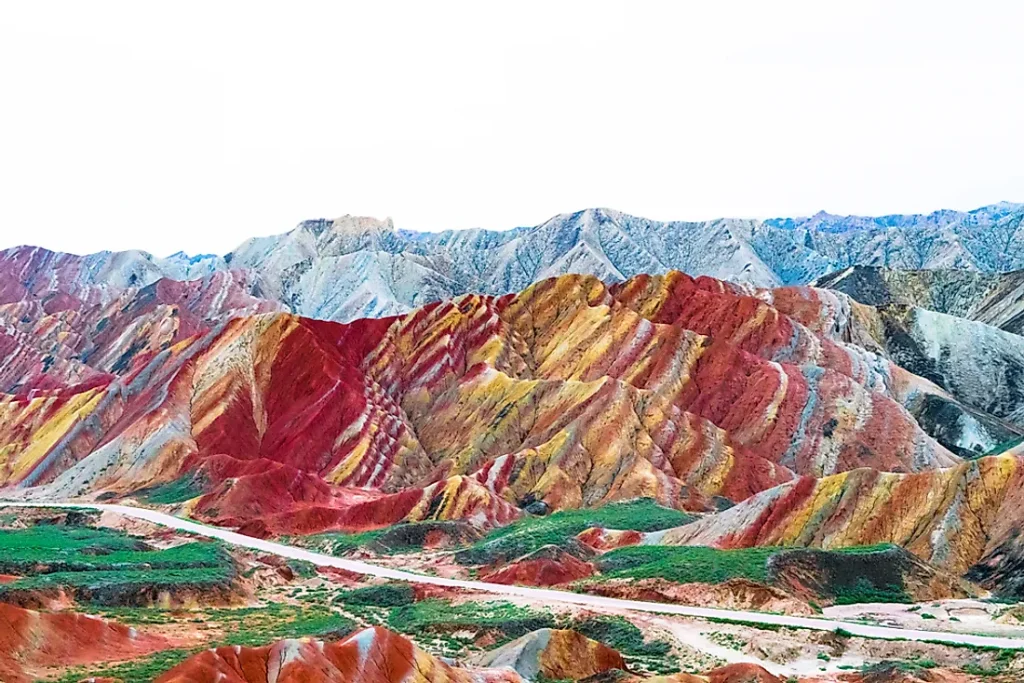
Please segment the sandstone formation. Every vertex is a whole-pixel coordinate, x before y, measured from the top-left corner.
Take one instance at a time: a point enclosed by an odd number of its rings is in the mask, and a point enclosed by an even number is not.
[[[527,680],[547,679],[552,680],[579,680],[610,670],[626,670],[626,664],[621,655],[613,649],[571,630],[542,629],[526,635],[506,645],[491,651],[476,659],[475,663],[481,666],[510,668]]]
[[[1015,545],[1024,517],[1021,497],[1024,493],[1024,462],[1012,455],[986,457],[945,469],[909,474],[884,473],[869,469],[860,469],[819,479],[807,477],[764,492],[728,510],[683,527],[650,535],[652,541],[665,544],[709,545],[724,548],[785,545],[831,549],[887,543],[899,545],[929,563],[959,575],[1006,544]]]
[[[194,494],[185,509],[202,519],[262,534],[374,528],[402,521],[468,519],[481,526],[507,522],[526,501],[541,501],[554,510],[650,495],[666,505],[681,507],[695,494],[740,500],[801,475],[821,476],[865,466],[902,473],[953,465],[959,459],[925,433],[901,403],[934,387],[860,347],[818,334],[760,299],[719,281],[673,273],[663,277],[641,277],[610,288],[592,277],[568,276],[536,284],[520,294],[498,298],[467,296],[393,320],[364,320],[345,325],[276,314],[231,318],[178,341],[146,342],[103,378],[75,386],[10,396],[0,404],[0,433],[7,434],[0,480],[11,486],[43,485],[42,494],[63,497],[87,494],[128,495],[177,481]]]
[[[155,683],[298,683],[302,681],[316,681],[324,683],[520,683],[520,676],[508,670],[469,670],[452,666],[418,648],[408,639],[381,628],[366,628],[340,641],[328,642],[306,639],[281,641],[262,647],[222,647],[206,651],[189,659],[157,678]]]
[[[0,679],[7,683],[28,683],[36,679],[32,673],[44,667],[67,666],[128,659],[170,647],[171,643],[160,637],[139,633],[135,629],[73,612],[57,613],[41,613],[0,602]]]

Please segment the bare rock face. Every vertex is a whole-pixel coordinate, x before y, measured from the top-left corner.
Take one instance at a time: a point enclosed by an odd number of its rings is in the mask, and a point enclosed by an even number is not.
[[[614,598],[741,610],[749,610],[799,615],[812,615],[816,613],[807,600],[801,599],[774,586],[768,586],[744,579],[733,579],[717,584],[696,583],[680,584],[661,579],[630,579],[610,579],[585,585],[586,592]]]
[[[971,270],[938,269],[934,270],[902,270],[858,265],[829,274],[815,281],[813,285],[845,293],[860,303],[880,308],[895,306],[920,308],[982,323],[1017,334],[1024,332],[1024,270],[984,272]]]
[[[41,613],[0,602],[0,679],[8,683],[28,683],[36,678],[25,672],[39,667],[70,666],[128,659],[171,647],[170,643],[162,637],[137,632],[134,628],[71,612],[55,613]]]
[[[552,586],[568,583],[594,575],[595,570],[592,564],[579,559],[557,546],[545,546],[529,554],[502,566],[495,570],[482,573],[479,578],[485,582],[511,585]]]
[[[580,680],[611,670],[626,670],[626,665],[621,655],[611,648],[571,630],[542,629],[528,634],[502,647],[482,655],[473,661],[478,665],[489,667],[507,667],[513,669],[525,679],[536,680],[540,677],[557,680],[562,679]]]
[[[422,651],[409,640],[385,629],[374,627],[359,631],[340,641],[326,642],[307,639],[281,641],[262,647],[220,647],[194,656],[157,678],[157,683],[281,683],[305,681],[319,681],[323,683],[401,683],[414,678],[441,683],[520,683],[520,677],[511,671],[470,670],[454,667]]]
[[[0,484],[33,488],[27,496],[130,495],[183,505],[198,518],[256,535],[378,528],[401,522],[464,520],[479,528],[503,524],[523,514],[518,506],[558,510],[647,496],[664,505],[686,509],[698,499],[739,501],[802,475],[822,476],[861,467],[910,473],[955,465],[960,459],[923,431],[903,404],[937,388],[867,350],[822,334],[764,299],[725,282],[673,272],[663,276],[641,276],[611,287],[593,277],[563,275],[506,297],[465,296],[390,320],[362,320],[343,325],[278,313],[230,318],[216,324],[196,322],[191,336],[114,335],[104,358],[119,358],[106,375],[87,383],[0,397],[0,433],[6,440]],[[56,382],[64,370],[52,369],[41,376]]]
[[[659,274],[675,269],[761,287],[807,283],[853,265],[907,270],[954,269],[970,273],[996,273],[1024,268],[1024,238],[1019,234],[1024,205],[1002,203],[967,212],[941,211],[926,215],[872,217],[834,216],[823,212],[810,217],[759,220],[657,221],[600,208],[557,215],[540,225],[504,231],[471,230],[424,233],[396,229],[391,221],[352,216],[304,221],[286,234],[250,239],[225,256],[176,254],[162,259],[140,251],[104,252],[78,257],[25,246],[0,252],[0,269],[18,274],[0,285],[0,304],[46,291],[51,281],[59,283],[58,293],[84,301],[110,301],[126,288],[145,287],[161,279],[194,280],[233,270],[258,274],[247,287],[250,292],[304,316],[341,321],[406,313],[417,307],[468,293],[499,295],[520,290],[541,279],[570,273],[589,274],[607,281],[621,281],[642,273]],[[986,309],[1000,309],[984,293],[1012,291],[1012,282],[989,286],[981,282],[963,285],[975,294],[962,299],[980,301],[948,311],[988,322],[1003,323],[1020,314],[997,310],[983,318]]]
[[[661,544],[704,545],[726,548],[760,546],[802,546],[830,549],[886,543],[901,546],[919,558],[958,577],[985,557],[1016,557],[1004,549],[1017,542],[1024,515],[1022,500],[1024,465],[1017,455],[989,456],[951,468],[912,474],[883,473],[862,469],[819,479],[807,478],[766,491],[730,509],[679,528],[660,533]]]

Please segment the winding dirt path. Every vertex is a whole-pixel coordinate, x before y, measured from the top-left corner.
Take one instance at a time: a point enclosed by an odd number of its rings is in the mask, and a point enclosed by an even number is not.
[[[0,505],[13,507],[66,508],[106,511],[211,538],[215,538],[229,544],[283,557],[301,560],[320,566],[336,567],[359,574],[407,582],[478,591],[500,596],[518,596],[538,601],[564,603],[590,607],[678,615],[697,618],[729,620],[738,623],[756,625],[773,625],[820,631],[843,631],[860,637],[880,639],[920,641],[1024,650],[1024,639],[909,629],[854,623],[827,619],[646,602],[603,597],[558,590],[453,579],[419,574],[331,556],[284,544],[250,537],[225,529],[205,525],[157,511],[131,506],[111,504],[59,502],[16,502],[0,501]]]

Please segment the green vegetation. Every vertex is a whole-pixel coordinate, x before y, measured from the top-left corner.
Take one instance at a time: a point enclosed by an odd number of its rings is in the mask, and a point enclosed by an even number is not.
[[[643,632],[631,622],[620,616],[609,616],[601,615],[565,621],[559,624],[560,628],[572,629],[591,639],[601,642],[619,651],[635,669],[636,665],[650,673],[665,674],[679,671],[677,659],[671,655],[672,645],[668,642],[661,640],[645,641]]]
[[[388,628],[423,640],[434,637],[434,645],[448,654],[458,655],[476,647],[475,643],[480,637],[489,636],[495,640],[488,650],[542,628],[556,628],[571,629],[614,648],[643,670],[656,673],[677,672],[676,659],[671,655],[672,647],[668,642],[657,640],[646,643],[642,631],[622,616],[593,616],[580,619],[559,618],[551,614],[502,601],[451,603],[443,600],[431,599],[397,606],[388,611],[384,623]],[[350,597],[356,590],[342,596],[346,606],[353,604]]]
[[[382,534],[385,530],[375,530],[353,534],[332,532],[301,537],[291,537],[283,539],[284,543],[301,546],[317,552],[339,556],[343,556],[352,552],[370,545]]]
[[[84,527],[39,525],[22,530],[0,530],[0,547],[5,548],[0,560],[0,573],[20,575],[19,579],[0,586],[0,598],[15,596],[24,592],[54,588],[71,588],[80,598],[102,604],[130,603],[132,592],[138,590],[161,591],[183,586],[196,587],[228,586],[234,576],[234,564],[227,552],[218,543],[196,542],[161,550],[152,549],[140,540],[116,530]]]
[[[156,653],[147,657],[115,665],[94,667],[87,669],[79,667],[68,671],[53,683],[76,683],[86,677],[101,676],[115,678],[127,683],[150,683],[161,674],[179,664],[200,650],[172,649]]]
[[[337,639],[349,634],[357,627],[354,621],[324,605],[291,605],[279,603],[270,603],[265,606],[249,608],[208,610],[204,617],[207,621],[224,629],[224,636],[218,645],[260,646],[285,638],[311,637]]]
[[[323,638],[341,638],[355,630],[356,624],[346,617],[322,605],[289,605],[278,603],[271,603],[261,607],[196,611],[192,621],[203,624],[203,629],[219,629],[224,634],[201,648],[190,650],[179,649],[163,651],[147,657],[120,664],[104,666],[78,667],[65,673],[56,683],[73,683],[87,676],[101,676],[118,678],[127,683],[147,683],[192,655],[210,647],[237,645],[244,646],[262,646],[280,639],[309,636]],[[135,608],[115,608],[103,612],[103,616],[133,625],[160,623],[181,622],[188,612]]]
[[[189,473],[177,479],[162,485],[136,493],[139,499],[152,504],[174,504],[184,502],[203,495],[207,484],[194,473]]]
[[[851,585],[834,584],[832,588],[835,595],[835,605],[866,603],[913,603],[911,596],[899,585],[888,585],[878,586],[873,584],[865,577],[860,577]],[[930,615],[921,614],[922,618],[935,618]]]
[[[491,532],[483,539],[456,555],[457,562],[472,565],[487,564],[499,559],[510,560],[532,552],[546,545],[564,545],[581,532],[591,527],[648,532],[684,525],[696,519],[691,515],[658,505],[651,499],[644,498],[620,503],[613,503],[594,509],[564,510],[542,517],[530,516]]]
[[[668,642],[657,640],[647,643],[641,630],[629,621],[620,616],[594,616],[562,624],[562,627],[574,630],[593,640],[599,641],[617,650],[625,656],[652,658],[664,658],[671,652],[671,646]]]
[[[398,607],[411,604],[415,601],[415,593],[411,584],[398,582],[350,590],[343,593],[336,599],[336,604],[363,606],[390,607]]]
[[[555,618],[550,614],[518,606],[512,603],[502,601],[484,602],[468,602],[456,605],[442,600],[431,599],[393,608],[387,618],[387,626],[392,630],[410,635],[429,634],[450,636],[461,631],[475,634],[472,639],[458,641],[464,646],[484,633],[491,634],[499,644],[512,640],[538,629],[556,627]]]
[[[214,586],[223,586],[230,582],[232,575],[231,570],[221,567],[200,567],[185,569],[142,570],[135,569],[67,572],[58,572],[22,578],[8,584],[0,585],[0,599],[26,591],[42,590],[50,588],[68,588],[85,593],[81,597],[98,604],[116,604],[121,602],[113,597],[123,595],[135,588],[144,588],[159,591],[185,586],[195,587]]]
[[[286,562],[287,567],[292,571],[295,576],[306,579],[311,578],[317,575],[317,567],[312,563],[307,561],[296,559],[288,559]]]
[[[143,547],[140,541],[112,529],[41,524],[29,528],[12,530],[8,529],[0,530],[0,547],[4,548],[4,555],[0,560],[7,562],[11,552],[45,551],[45,555],[39,555],[37,560],[50,559],[55,551],[64,550],[68,552],[90,549],[98,552],[122,550],[135,550]]]
[[[725,550],[701,546],[631,546],[609,551],[596,561],[601,576],[586,580],[582,584],[622,578],[635,579],[657,578],[679,583],[701,583],[714,584],[734,579],[744,579],[765,584],[770,583],[768,561],[772,556],[792,549],[777,547],[761,547]],[[901,585],[876,585],[867,576],[859,576],[849,584],[833,580],[829,585],[835,604],[849,604],[871,602],[910,603],[911,599]],[[886,551],[892,547],[887,545],[877,545],[840,549],[826,552],[837,555],[861,555]]]
[[[780,550],[775,547],[768,547],[728,550],[699,546],[632,546],[610,551],[598,560],[598,567],[602,574],[601,579],[630,578],[636,579],[660,578],[679,583],[719,583],[735,578],[743,578],[762,583],[767,582],[766,567],[767,559]]]
[[[716,631],[701,634],[705,636],[712,642],[718,645],[742,652],[746,645],[746,640],[738,634]]]
[[[716,617],[707,617],[703,620],[713,623],[741,626],[776,632],[780,631],[786,627],[776,624],[762,623],[728,618]],[[835,633],[840,636],[844,635],[849,636],[850,634],[842,629],[837,629]]]

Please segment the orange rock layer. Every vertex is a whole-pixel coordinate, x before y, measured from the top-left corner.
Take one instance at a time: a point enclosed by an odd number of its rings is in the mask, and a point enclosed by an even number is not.
[[[186,508],[204,520],[245,527],[257,534],[379,527],[402,520],[467,519],[484,526],[510,520],[524,502],[542,501],[552,508],[572,508],[647,495],[677,508],[702,495],[741,500],[802,475],[821,476],[865,466],[906,473],[956,464],[959,459],[926,435],[900,403],[928,384],[865,350],[822,336],[759,298],[720,281],[672,273],[608,286],[589,276],[562,276],[505,297],[465,296],[391,319],[336,324],[277,313],[235,318],[210,326],[185,306],[168,318],[137,296],[95,324],[103,330],[78,331],[70,314],[61,335],[125,340],[98,343],[94,354],[65,353],[69,363],[101,358],[91,374],[80,372],[83,384],[0,397],[0,484],[21,487],[46,484],[45,494],[62,497],[101,492],[125,495],[187,476],[205,493]],[[154,290],[151,300],[188,296]],[[155,333],[171,317],[177,326]]]
[[[72,612],[56,613],[41,613],[0,602],[0,679],[6,683],[27,683],[36,679],[32,672],[45,667],[65,667],[107,661],[129,659],[167,648],[171,645],[164,638],[138,633],[135,629]]]
[[[838,548],[886,543],[900,545],[932,564],[960,574],[1018,535],[1024,523],[1024,459],[1011,455],[985,457],[946,469],[910,474],[896,474],[860,469],[819,479],[806,477],[760,494],[728,510],[683,527],[649,535],[648,542],[683,545],[705,545],[727,548],[781,545]]]

